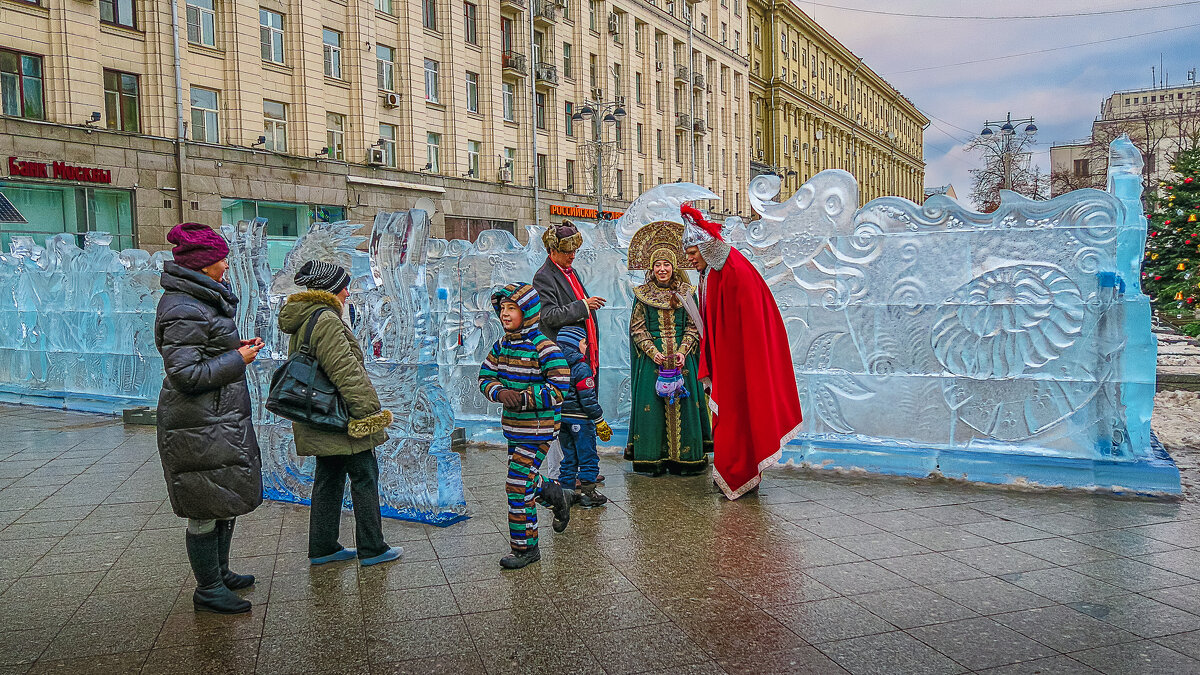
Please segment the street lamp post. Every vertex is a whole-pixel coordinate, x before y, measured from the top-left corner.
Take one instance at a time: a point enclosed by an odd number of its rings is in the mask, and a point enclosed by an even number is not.
[[[1020,144],[1016,140],[1016,125],[1026,124],[1023,131],[1026,136],[1032,138],[1038,130],[1032,117],[1023,119],[1013,120],[1010,112],[1003,121],[985,121],[984,126],[979,135],[980,139],[987,139],[998,132],[993,130],[994,126],[999,133],[1002,176],[1001,189],[1012,190],[1013,184],[1012,174],[1013,170],[1013,158],[1018,152]]]
[[[592,121],[594,139],[590,141],[584,141],[593,147],[595,154],[595,173],[594,184],[597,209],[597,222],[603,220],[603,151],[606,143],[603,139],[603,124],[615,125],[626,117],[626,112],[619,102],[602,102],[585,100],[583,107],[572,115],[572,121]]]

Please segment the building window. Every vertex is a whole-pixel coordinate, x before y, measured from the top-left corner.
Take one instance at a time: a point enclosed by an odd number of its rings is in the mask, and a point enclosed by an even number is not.
[[[215,13],[214,0],[187,0],[186,10],[187,33],[189,42],[206,46],[215,47]]]
[[[505,147],[503,151],[504,162],[503,167],[508,169],[511,171],[510,176],[515,176],[516,168],[516,149],[511,147]]]
[[[635,72],[635,79],[634,83],[635,93],[635,99],[636,103],[641,104],[643,103],[642,86],[642,72]]]
[[[574,124],[573,115],[574,111],[572,102],[569,101],[564,103],[564,128],[567,137],[574,137]]]
[[[547,170],[548,160],[546,154],[538,154],[536,157],[537,165],[537,169],[536,173],[537,177],[538,187],[544,189],[548,188],[548,181]]]
[[[1089,159],[1076,159],[1073,163],[1073,173],[1075,177],[1087,177],[1090,173]]]
[[[637,173],[637,195],[641,195],[644,191],[645,187],[644,173]]]
[[[468,140],[467,145],[467,160],[468,168],[467,177],[480,178],[480,158],[482,153],[481,149],[482,145],[480,141]]]
[[[736,53],[740,53],[740,31],[734,31],[733,51]]]
[[[616,187],[616,194],[617,198],[623,198],[624,194],[624,171],[621,169],[616,169],[615,173]]]
[[[535,121],[538,129],[546,129],[546,94],[539,92],[535,94]]]
[[[375,0],[375,8],[379,11],[389,14],[393,14],[393,9],[392,0]]]
[[[446,215],[444,219],[445,231],[445,240],[461,240],[472,242],[476,240],[481,233],[487,230],[501,230],[515,235],[516,229],[516,221],[508,220],[495,220],[452,216]]]
[[[191,137],[193,141],[215,144],[219,143],[218,91],[207,89],[192,86],[190,90],[191,108]]]
[[[617,120],[613,126],[616,146],[620,149],[624,149],[623,140],[623,124],[621,120]]]
[[[136,75],[116,71],[104,70],[105,101],[107,128],[127,132],[139,132],[138,79]]]
[[[345,160],[344,145],[345,120],[344,115],[335,113],[327,112],[327,137],[326,154],[330,159],[341,160]]]
[[[664,108],[664,91],[662,81],[656,81],[655,89],[656,105],[657,110],[661,112]]]
[[[102,22],[132,29],[136,29],[135,12],[135,0],[100,0],[100,17]]]
[[[502,86],[503,119],[508,122],[515,122],[515,87],[512,83],[504,82]]]
[[[569,21],[572,19],[571,0],[564,0],[561,4],[562,19]]]
[[[656,150],[657,158],[660,160],[664,159],[663,129],[656,129]]]
[[[563,77],[569,79],[573,79],[572,51],[571,50],[572,46],[570,43],[564,42],[562,46],[562,55]]]
[[[724,22],[720,22],[720,33],[719,40],[721,44],[725,44],[727,41],[727,24]]]
[[[377,44],[376,46],[377,62],[377,70],[378,88],[387,91],[395,91],[395,75],[394,48]]]
[[[43,91],[42,57],[5,50],[0,50],[0,99],[2,99],[2,113],[6,115],[40,120],[45,118]]]
[[[467,99],[466,103],[468,112],[479,113],[478,97],[479,77],[477,73],[466,71],[466,95]]]
[[[384,164],[389,167],[397,167],[397,126],[389,124],[379,124],[379,136],[378,143],[384,153]]]
[[[283,25],[283,14],[264,9],[260,9],[260,26],[261,56],[264,61],[282,64],[284,60]]]
[[[268,100],[264,100],[264,134],[266,139],[265,147],[269,152],[287,152],[287,142],[286,131],[287,125],[286,104]]]
[[[589,54],[589,72],[590,86],[594,88],[598,86],[598,57],[594,54]]]
[[[589,29],[592,31],[598,31],[598,20],[599,4],[598,0],[589,0]]]
[[[342,36],[340,32],[325,28],[323,31],[323,42],[324,72],[325,76],[338,79],[342,79],[342,56],[341,52]]]
[[[644,153],[643,136],[643,123],[636,123],[636,148],[638,153]]]
[[[470,44],[478,44],[477,27],[477,5],[469,2],[464,2],[464,25],[466,42]]]
[[[438,96],[438,62],[430,59],[424,59],[425,77],[425,99],[430,102],[436,103],[439,101]]]
[[[427,132],[427,162],[426,169],[433,173],[440,173],[440,155],[441,135],[437,133]]]
[[[574,193],[575,189],[575,160],[566,160],[565,165],[565,191],[569,193]]]
[[[437,15],[436,0],[422,0],[422,10],[423,26],[428,29],[437,30]]]

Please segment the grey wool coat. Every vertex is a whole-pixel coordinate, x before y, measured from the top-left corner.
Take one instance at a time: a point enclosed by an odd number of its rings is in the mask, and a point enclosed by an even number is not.
[[[158,304],[155,325],[155,341],[164,361],[165,377],[158,405],[158,446],[172,508],[178,516],[197,519],[215,519],[235,517],[253,511],[263,500],[260,452],[251,417],[251,402],[245,378],[246,365],[238,350],[241,344],[235,321],[237,298],[227,286],[214,281],[202,273],[167,261],[160,279],[165,292]]]

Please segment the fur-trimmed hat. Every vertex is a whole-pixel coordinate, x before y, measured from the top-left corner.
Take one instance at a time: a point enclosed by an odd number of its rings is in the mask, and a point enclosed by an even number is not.
[[[550,225],[542,237],[543,242],[546,247],[547,251],[556,251],[568,253],[578,250],[583,245],[583,238],[577,227],[571,221],[565,220],[559,225]]]

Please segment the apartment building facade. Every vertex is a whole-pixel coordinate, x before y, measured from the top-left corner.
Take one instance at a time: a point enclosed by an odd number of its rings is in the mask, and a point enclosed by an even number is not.
[[[117,246],[163,248],[167,229],[183,219],[215,224],[265,216],[271,238],[286,243],[316,220],[369,220],[378,210],[412,208],[421,197],[434,200],[434,235],[472,239],[484,228],[505,228],[524,240],[526,225],[559,221],[565,213],[593,216],[599,174],[605,211],[618,212],[642,191],[662,182],[694,180],[726,198],[712,209],[749,214],[743,197],[750,173],[744,149],[749,135],[747,63],[742,48],[743,0],[705,0],[695,3],[636,0],[344,0],[178,0],[172,3],[147,0],[0,0],[0,83],[3,87],[0,148],[10,159],[0,187],[25,222],[0,223],[2,238],[104,229],[115,233]],[[578,119],[583,107],[617,115]]]
[[[791,0],[749,0],[748,32],[750,62],[751,174],[774,172],[783,177],[786,196],[819,171],[832,168],[848,170],[859,181],[861,202],[885,195],[898,195],[920,203],[924,197],[923,129],[930,122],[917,107],[808,16]]]
[[[1133,143],[1142,151],[1144,163],[1143,175],[1148,189],[1170,176],[1171,159],[1179,150],[1194,147],[1200,142],[1200,84],[1196,83],[1194,69],[1187,84],[1173,87],[1161,86],[1143,89],[1116,91],[1101,103],[1099,113],[1093,122],[1090,137],[1073,143],[1058,144],[1051,147],[1051,192],[1054,196],[1080,188],[1104,188],[1106,183],[1109,144],[1121,134],[1128,134]]]

